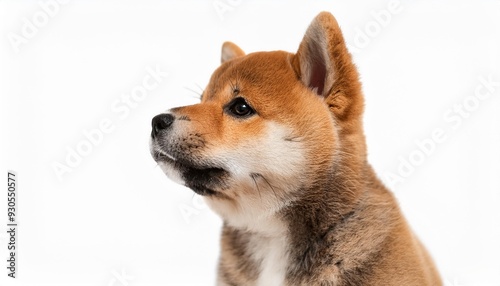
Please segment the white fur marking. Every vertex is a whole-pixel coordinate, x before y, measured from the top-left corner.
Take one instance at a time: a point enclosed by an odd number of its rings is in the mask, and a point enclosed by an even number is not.
[[[256,284],[258,286],[267,286],[271,285],[276,286],[284,285],[285,278],[288,259],[285,246],[288,244],[285,235],[280,236],[267,237],[256,235],[251,238],[251,244],[250,244],[253,258],[257,261],[260,261],[260,272]]]

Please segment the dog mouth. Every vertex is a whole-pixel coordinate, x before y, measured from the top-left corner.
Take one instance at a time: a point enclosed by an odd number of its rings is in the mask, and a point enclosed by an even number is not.
[[[223,197],[224,195],[219,190],[226,188],[226,180],[230,174],[222,168],[213,166],[206,164],[200,164],[195,161],[177,158],[165,152],[155,150],[151,153],[154,159],[157,163],[165,164],[177,171],[180,175],[183,181],[185,186],[191,189],[196,193],[203,196],[212,196]]]

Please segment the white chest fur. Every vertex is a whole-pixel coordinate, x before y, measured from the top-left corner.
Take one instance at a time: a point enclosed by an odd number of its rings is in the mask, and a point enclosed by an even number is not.
[[[279,286],[284,285],[285,278],[288,258],[287,251],[287,240],[285,235],[281,236],[271,236],[273,237],[254,235],[250,240],[249,249],[252,253],[253,259],[258,262],[260,262],[260,272],[258,277],[256,280],[256,286],[270,286],[268,285]]]

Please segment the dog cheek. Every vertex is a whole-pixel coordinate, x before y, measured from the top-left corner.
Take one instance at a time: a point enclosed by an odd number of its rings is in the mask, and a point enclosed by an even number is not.
[[[284,139],[292,132],[285,127],[277,123],[267,123],[265,131],[263,134],[249,141],[241,143],[231,148],[215,150],[224,163],[226,169],[230,171],[232,176],[237,180],[248,179],[252,173],[256,173],[284,180],[293,178],[297,176],[304,165],[305,154],[302,142],[296,142]]]

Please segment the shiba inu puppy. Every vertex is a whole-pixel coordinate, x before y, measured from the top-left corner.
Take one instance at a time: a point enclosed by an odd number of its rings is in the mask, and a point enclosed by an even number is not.
[[[406,286],[441,285],[440,278],[431,259],[404,219],[393,196],[378,179],[368,162],[362,125],[363,97],[357,71],[348,52],[338,24],[330,13],[322,12],[312,22],[295,54],[279,51],[246,54],[233,43],[225,42],[222,49],[222,64],[213,74],[199,104],[175,108],[152,119],[151,154],[166,175],[205,197],[207,203],[224,221],[221,242],[221,251],[217,285],[383,285]]]

